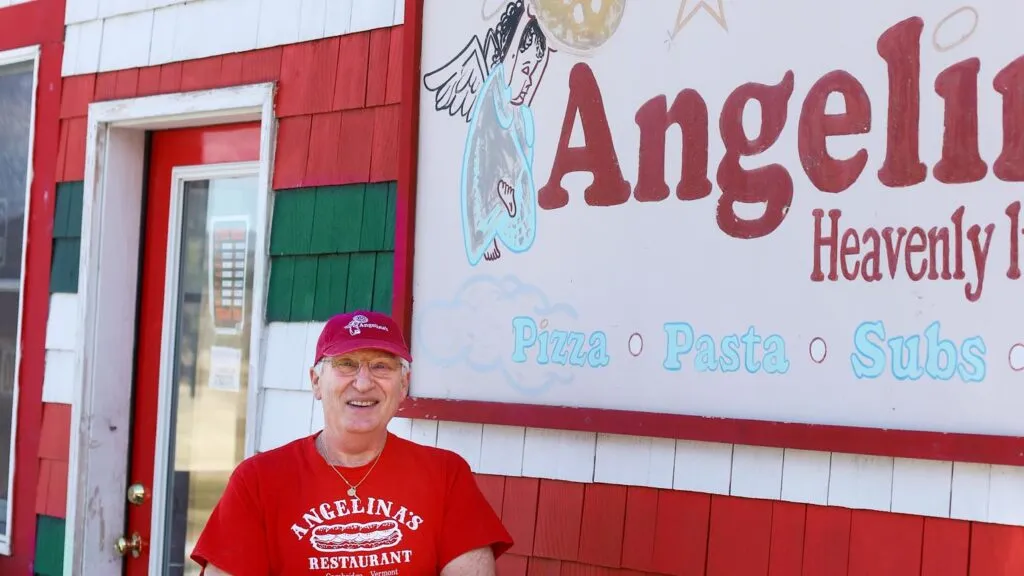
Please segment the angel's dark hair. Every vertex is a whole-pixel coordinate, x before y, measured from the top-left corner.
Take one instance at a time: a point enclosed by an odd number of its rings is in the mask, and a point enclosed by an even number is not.
[[[496,50],[492,57],[491,66],[504,60],[510,50],[515,32],[526,12],[524,0],[512,0],[506,6],[496,25],[490,32],[495,42]],[[530,17],[530,21],[526,24],[517,49],[518,53],[523,53],[532,46],[535,46],[537,58],[542,58],[547,51],[546,37],[535,18]]]

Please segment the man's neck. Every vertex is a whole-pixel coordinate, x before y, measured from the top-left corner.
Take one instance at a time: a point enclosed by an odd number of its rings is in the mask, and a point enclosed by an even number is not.
[[[380,454],[386,442],[387,436],[387,430],[365,434],[334,433],[328,426],[320,435],[318,450],[330,464],[345,467],[359,467],[370,463]]]

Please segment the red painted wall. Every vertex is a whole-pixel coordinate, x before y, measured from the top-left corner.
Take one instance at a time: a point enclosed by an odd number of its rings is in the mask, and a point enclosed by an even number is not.
[[[477,475],[478,484],[515,539],[515,546],[499,560],[499,576],[596,575],[655,573],[685,576],[1005,576],[1024,574],[1024,528],[971,522],[640,487],[631,487],[484,475]]]

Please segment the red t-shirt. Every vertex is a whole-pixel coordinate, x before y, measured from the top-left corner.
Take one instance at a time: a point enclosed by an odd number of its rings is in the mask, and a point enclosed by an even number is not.
[[[491,545],[496,558],[512,546],[512,539],[480,491],[466,461],[451,451],[416,444],[391,434],[375,467],[357,490],[357,498],[347,496],[348,486],[315,450],[315,434],[245,460],[236,469],[204,529],[191,556],[202,567],[209,563],[234,576],[257,576],[314,574],[324,576],[408,576],[439,573],[448,562],[470,550]],[[355,484],[368,472],[370,464],[359,468],[338,468],[348,481]]]

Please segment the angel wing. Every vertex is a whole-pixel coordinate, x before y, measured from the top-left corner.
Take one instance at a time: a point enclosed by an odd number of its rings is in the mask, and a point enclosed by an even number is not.
[[[456,56],[440,67],[424,76],[424,86],[434,93],[435,108],[438,112],[447,110],[450,116],[460,115],[468,122],[479,92],[489,70],[487,52],[476,34]],[[488,41],[488,47],[492,42]]]

